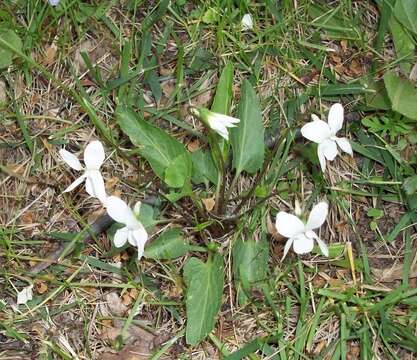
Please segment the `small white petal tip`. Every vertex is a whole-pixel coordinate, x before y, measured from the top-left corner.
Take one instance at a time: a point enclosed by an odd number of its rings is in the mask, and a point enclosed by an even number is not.
[[[253,27],[254,25],[252,16],[249,14],[245,14],[242,19],[241,24],[242,30],[244,31],[253,30]]]

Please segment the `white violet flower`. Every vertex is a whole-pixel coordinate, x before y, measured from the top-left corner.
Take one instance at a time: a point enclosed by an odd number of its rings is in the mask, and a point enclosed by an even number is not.
[[[318,147],[318,155],[322,171],[324,172],[326,168],[326,160],[333,161],[338,154],[337,144],[341,150],[353,156],[352,148],[347,138],[340,138],[335,135],[342,128],[344,119],[344,110],[342,105],[338,103],[332,105],[329,111],[328,118],[328,123],[320,119],[314,114],[311,116],[313,121],[306,124],[301,128],[301,134],[309,140],[319,144]]]
[[[103,204],[106,200],[106,195],[104,181],[99,169],[105,158],[104,148],[100,141],[93,141],[87,145],[84,152],[84,157],[85,169],[83,167],[76,156],[64,149],[60,149],[59,153],[64,162],[73,169],[79,171],[84,170],[84,174],[78,178],[63,191],[68,192],[74,189],[84,181],[86,182],[86,190],[89,195],[98,198]]]
[[[34,285],[31,285],[24,288],[19,292],[17,294],[17,303],[18,305],[22,304],[26,304],[28,300],[29,301],[32,300],[33,294],[33,290],[32,292],[33,286]]]
[[[48,1],[51,6],[55,6],[59,5],[60,0],[48,0]]]
[[[253,20],[251,15],[249,14],[245,14],[242,19],[241,22],[241,26],[243,31],[252,30],[253,28]]]
[[[194,108],[194,107],[190,109],[192,114],[199,117],[206,125],[216,132],[227,141],[229,140],[228,128],[236,127],[235,123],[236,124],[240,122],[240,119],[239,119],[219,113],[213,112],[207,109],[203,108]]]
[[[316,240],[319,246],[321,251],[325,256],[329,256],[328,249],[326,245],[317,235],[313,230],[318,228],[325,222],[328,211],[328,204],[325,202],[320,202],[314,206],[309,216],[306,225],[299,217],[282,211],[277,214],[276,221],[276,229],[281,235],[287,237],[288,239],[285,245],[284,250],[283,259],[284,259],[292,244],[294,252],[298,254],[305,254],[311,252],[314,246],[314,240]]]
[[[137,247],[138,251],[138,259],[142,258],[145,244],[148,239],[148,235],[145,229],[132,210],[123,200],[115,196],[109,196],[106,201],[106,206],[108,215],[117,222],[125,225],[126,226],[116,231],[114,238],[114,245],[117,247],[121,247],[128,241],[133,246]],[[138,209],[136,205],[134,209]]]

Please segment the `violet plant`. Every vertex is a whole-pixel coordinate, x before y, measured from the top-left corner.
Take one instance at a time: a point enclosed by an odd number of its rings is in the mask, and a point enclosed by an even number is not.
[[[210,253],[205,263],[197,257],[190,257],[184,267],[185,282],[188,288],[186,301],[187,315],[186,341],[190,344],[197,344],[213,329],[216,315],[220,308],[224,271],[218,243],[207,239],[203,234],[207,229],[226,234],[230,226],[241,227],[241,219],[249,213],[256,214],[261,204],[276,194],[274,188],[295,138],[295,130],[284,131],[270,149],[266,149],[262,111],[258,97],[248,80],[243,83],[240,100],[235,112],[232,107],[232,91],[233,67],[228,64],[221,75],[215,98],[211,109],[190,107],[190,114],[204,123],[206,133],[198,135],[206,141],[206,147],[194,152],[188,151],[181,142],[145,119],[130,106],[120,104],[116,111],[116,119],[123,132],[127,135],[141,157],[147,161],[161,182],[160,193],[165,200],[184,210],[183,199],[188,198],[196,210],[192,214],[185,212],[183,220],[196,229],[204,242],[204,247],[191,245],[185,239],[181,228],[168,229],[155,240],[148,242],[155,224],[164,219],[143,222],[140,201],[133,209],[119,197],[106,195],[104,181],[99,169],[105,158],[103,145],[97,140],[87,145],[84,154],[85,168],[74,155],[65,150],[60,150],[61,157],[73,170],[85,172],[63,192],[71,191],[85,181],[87,193],[101,202],[112,219],[123,226],[115,231],[113,241],[115,249],[124,247],[127,243],[137,249],[137,259],[144,257],[158,260],[178,258],[192,251],[202,251]],[[319,229],[326,221],[329,205],[323,201],[315,205],[307,218],[297,207],[295,216],[284,211],[277,212],[275,226],[277,232],[288,239],[283,249],[283,260],[292,247],[294,253],[301,256],[311,252],[317,242],[323,256],[329,257],[329,248],[314,230]],[[328,124],[313,114],[313,121],[304,125],[301,130],[303,136],[319,144],[317,152],[321,168],[325,170],[326,160],[333,160],[337,154],[337,146],[352,156],[352,149],[347,139],[335,136],[343,124],[343,106],[335,103],[330,109]],[[262,244],[247,239],[246,243],[237,241],[234,251],[234,261],[244,261],[245,256],[251,257],[254,252],[248,246],[261,249]],[[252,179],[251,186],[239,196],[234,195],[238,181],[243,177]],[[236,278],[254,275],[245,273],[245,267],[234,271]],[[214,189],[213,206],[208,206],[204,200]],[[210,303],[200,304],[200,299],[206,291],[210,292],[203,296],[211,297]],[[266,194],[259,198],[258,193],[262,190]],[[255,216],[256,221],[262,221],[262,217]],[[218,281],[208,283],[213,277]],[[234,171],[231,178],[231,167]]]

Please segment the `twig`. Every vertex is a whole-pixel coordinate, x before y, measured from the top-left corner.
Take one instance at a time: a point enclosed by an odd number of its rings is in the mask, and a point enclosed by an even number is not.
[[[89,229],[79,241],[83,243],[88,242],[92,237],[96,236],[105,231],[113,224],[114,220],[106,214],[99,218],[90,225]],[[64,242],[59,246],[59,248],[49,254],[46,261],[38,264],[33,267],[30,271],[31,274],[36,274],[46,269],[51,265],[59,262],[58,260],[68,244]],[[67,253],[67,256],[70,252],[74,249],[70,249]]]
[[[53,183],[36,178],[31,177],[27,178],[17,173],[10,169],[6,166],[0,164],[0,171],[11,177],[15,178],[19,180],[28,184],[40,184],[57,189],[60,187],[57,183]]]

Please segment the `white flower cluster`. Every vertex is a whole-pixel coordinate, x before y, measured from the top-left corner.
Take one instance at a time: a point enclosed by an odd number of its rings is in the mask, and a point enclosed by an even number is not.
[[[305,224],[298,216],[292,215],[282,211],[277,214],[275,227],[282,236],[289,238],[284,247],[283,259],[285,257],[292,245],[295,253],[300,254],[305,254],[311,252],[314,246],[314,240],[316,240],[323,255],[329,256],[327,245],[321,240],[313,230],[318,228],[325,222],[328,211],[328,204],[325,202],[321,202],[314,206]],[[301,134],[309,140],[318,143],[317,153],[322,171],[324,172],[326,168],[326,159],[330,161],[334,160],[338,153],[337,145],[343,151],[352,156],[353,154],[351,145],[347,139],[337,137],[336,133],[342,128],[344,119],[344,110],[342,105],[338,103],[331,106],[328,116],[328,124],[313,114],[312,118],[313,121],[306,124],[301,128]]]
[[[320,119],[314,114],[311,116],[313,121],[306,124],[301,128],[301,133],[305,138],[318,144],[318,156],[323,173],[326,168],[326,160],[333,161],[338,154],[337,145],[343,151],[352,156],[353,155],[352,148],[349,142],[346,138],[340,138],[335,135],[342,128],[344,119],[344,109],[342,105],[338,103],[332,105],[329,111],[328,118],[328,123]]]
[[[103,146],[100,141],[92,141],[86,147],[84,151],[84,161],[85,167],[83,167],[77,157],[64,149],[60,149],[59,153],[63,161],[74,170],[85,172],[64,190],[64,192],[69,192],[85,181],[86,192],[91,196],[97,198],[103,205],[106,209],[109,216],[117,222],[126,225],[115,233],[114,240],[115,247],[122,247],[127,241],[138,249],[138,260],[142,257],[144,250],[144,245],[148,239],[148,235],[143,225],[136,217],[132,209],[121,199],[115,196],[107,196],[103,176],[99,170],[105,159],[105,154]],[[140,207],[139,203],[134,207]]]
[[[61,158],[73,169],[84,173],[63,191],[66,192],[71,191],[85,181],[86,192],[91,196],[97,198],[106,207],[108,215],[116,221],[126,226],[117,231],[114,238],[115,247],[122,247],[127,241],[138,249],[138,259],[142,257],[148,236],[144,227],[136,217],[134,211],[122,200],[115,196],[107,196],[104,181],[99,169],[104,162],[105,156],[103,145],[98,141],[93,141],[86,146],[84,153],[84,168],[77,157],[64,149],[59,150]],[[325,222],[328,211],[328,203],[321,202],[313,207],[306,223],[301,220],[297,211],[296,216],[282,211],[277,214],[275,226],[278,232],[289,239],[284,248],[284,258],[292,246],[295,253],[304,254],[311,252],[314,246],[314,240],[318,243],[320,250],[327,257],[329,252],[326,245],[313,230],[318,228]],[[330,109],[327,123],[319,119],[316,115],[312,115],[312,121],[304,125],[301,130],[302,135],[308,139],[319,144],[317,152],[321,167],[324,173],[326,167],[326,159],[330,161],[334,160],[338,153],[337,147],[352,156],[352,147],[347,139],[337,137],[336,133],[342,128],[344,119],[344,110],[342,104],[334,104]],[[201,117],[206,124],[215,132],[225,139],[229,140],[228,128],[236,126],[240,120],[232,117],[212,112],[206,109],[193,109],[193,113]],[[135,207],[140,206],[139,202]]]

